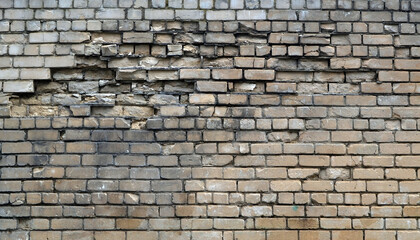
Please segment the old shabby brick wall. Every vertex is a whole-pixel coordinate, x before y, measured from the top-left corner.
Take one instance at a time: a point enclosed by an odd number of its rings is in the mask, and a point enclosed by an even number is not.
[[[0,116],[1,165],[0,176],[0,239],[127,239],[152,239],[297,240],[404,240],[419,239],[420,192],[420,94],[420,1],[376,0],[369,1],[331,0],[167,0],[0,0]]]

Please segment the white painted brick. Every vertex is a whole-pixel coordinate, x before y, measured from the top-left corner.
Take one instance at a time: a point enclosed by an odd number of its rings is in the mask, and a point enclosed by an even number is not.
[[[70,55],[68,56],[53,56],[45,57],[45,67],[53,68],[66,67],[73,67],[75,64],[75,60],[74,56],[70,56]]]
[[[96,19],[123,19],[125,18],[125,14],[124,9],[99,9],[96,13]]]
[[[23,79],[41,80],[44,79],[50,79],[51,77],[50,73],[50,69],[46,68],[32,68],[28,69],[21,69],[21,73],[20,78]]]
[[[176,16],[176,19],[187,20],[200,20],[204,19],[204,11],[200,10],[176,10],[175,12]]]
[[[67,43],[80,43],[85,42],[90,40],[90,33],[84,32],[61,32],[60,35],[60,42]]]
[[[237,20],[264,20],[267,18],[265,10],[241,10],[237,12]]]
[[[6,69],[0,69],[0,79],[18,79],[19,77],[19,70],[17,69],[13,69],[10,68]]]
[[[6,81],[8,82],[4,82],[3,91],[6,92],[16,93],[25,92],[34,92],[34,86],[33,81]]]
[[[32,43],[51,43],[58,42],[58,36],[59,36],[57,32],[37,32],[33,33],[30,33],[29,36],[29,42]]]
[[[34,11],[29,9],[6,9],[4,12],[4,19],[33,19],[34,13]]]
[[[59,10],[43,9],[41,10],[36,10],[35,15],[35,19],[48,19],[46,20],[63,19],[64,17],[64,10],[58,9]]]
[[[146,9],[145,12],[145,19],[154,20],[167,20],[174,19],[174,10],[162,10]]]
[[[235,11],[231,10],[219,10],[211,11],[213,10],[210,10],[206,11],[206,19],[209,20],[235,20]]]
[[[87,19],[93,19],[94,17],[94,10],[92,9],[67,9],[65,14],[67,19],[80,19],[78,20]]]
[[[42,57],[15,57],[14,59],[13,66],[16,67],[42,67],[44,64],[44,58]]]

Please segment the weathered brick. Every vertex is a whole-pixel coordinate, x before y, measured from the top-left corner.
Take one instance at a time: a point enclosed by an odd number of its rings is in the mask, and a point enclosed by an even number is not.
[[[393,67],[393,61],[390,59],[369,59],[367,60],[363,60],[362,66],[363,68],[378,69],[392,69]]]
[[[0,226],[1,226],[0,229],[3,230],[12,230],[17,228],[17,220],[13,219],[1,219],[0,222],[1,223]]]
[[[233,34],[229,33],[207,33],[205,36],[205,41],[208,43],[220,43],[224,44],[231,43],[235,43],[236,41],[235,37]]]
[[[90,35],[89,33],[81,32],[61,32],[59,41],[63,43],[79,43],[86,42],[90,40]]]
[[[218,218],[214,220],[214,228],[217,229],[239,229],[244,229],[245,222],[241,219],[236,219],[222,218]]]
[[[332,231],[332,239],[335,240],[341,239],[346,240],[348,239],[363,240],[363,231],[341,230],[343,231]]]
[[[304,216],[305,214],[305,208],[302,206],[274,206],[273,209],[273,214],[276,216],[293,217]]]
[[[238,190],[242,192],[264,192],[268,191],[269,187],[269,182],[264,180],[259,180],[261,181],[238,181]]]
[[[66,11],[65,15],[67,19],[89,19],[94,18],[94,9],[66,9]]]
[[[332,20],[337,21],[356,21],[360,20],[360,12],[356,11],[330,11],[330,16]]]
[[[34,33],[30,33],[29,36],[29,42],[32,43],[54,43],[59,41],[59,34],[55,32],[36,32]]]
[[[180,72],[180,79],[209,79],[210,77],[210,70],[208,69],[181,69]]]
[[[206,12],[206,19],[209,20],[235,20],[235,12],[230,10],[209,10],[207,11]]]
[[[73,207],[75,206],[69,207],[65,206],[63,211],[63,215],[65,216],[76,217],[93,217],[94,215],[94,211],[95,211],[94,207],[87,207],[79,206]],[[64,221],[60,222],[63,223],[67,223]],[[60,219],[63,220],[65,219]],[[67,225],[62,225],[65,226]]]
[[[12,153],[31,153],[32,151],[32,144],[29,142],[8,143],[7,143],[6,142],[2,144],[2,152],[3,154]]]
[[[334,187],[332,181],[314,181],[306,180],[308,181],[304,181],[302,185],[304,191],[332,191]]]
[[[6,93],[17,93],[34,92],[34,82],[30,80],[31,81],[28,80],[24,81],[9,81],[4,83],[3,86],[3,91]]]
[[[202,105],[210,105],[215,104],[216,100],[215,96],[212,94],[192,94],[189,96],[189,100],[191,104]]]
[[[272,216],[272,208],[269,206],[249,206],[245,207],[242,207],[241,211],[241,215],[244,216],[252,217],[259,216]]]
[[[48,56],[46,57],[45,58],[45,67],[56,68],[70,67],[74,67],[75,65],[75,57],[73,56]]]
[[[264,10],[241,10],[237,11],[237,20],[265,20],[267,16],[266,15],[266,11]]]
[[[72,153],[92,153],[96,152],[96,144],[88,142],[73,142],[71,143],[66,143],[66,146],[67,152]]]
[[[301,182],[296,180],[283,180],[281,181],[272,181],[270,185],[270,187],[272,191],[281,192],[291,192],[300,191],[301,189]]]
[[[371,212],[372,217],[398,217],[402,215],[401,213],[402,211],[402,207],[398,206],[390,206],[386,208],[377,206],[373,206],[375,207],[372,207]]]
[[[206,81],[197,81],[196,84],[196,89],[201,92],[227,92],[227,84],[226,82]],[[214,75],[213,73],[213,78],[215,78]]]
[[[295,11],[289,10],[278,10],[270,9],[268,12],[268,16],[267,16],[269,20],[297,20],[297,16]]]
[[[351,229],[351,220],[349,219],[330,218],[329,218],[321,218],[320,220],[320,224],[321,228],[326,229]]]
[[[22,19],[20,20],[27,19],[33,19],[34,15],[34,10],[30,9],[6,9],[4,12],[4,17],[7,19]]]
[[[31,214],[32,216],[41,217],[57,217],[62,216],[62,207],[60,206],[33,206],[31,209]]]
[[[181,181],[173,180],[162,180],[160,181],[156,181],[152,182],[152,191],[164,192],[171,191],[181,191],[182,189],[182,185]]]
[[[390,118],[391,116],[391,109],[387,107],[363,107],[359,110],[361,110],[361,116],[364,118]]]
[[[212,72],[212,78],[216,80],[233,79],[242,79],[242,70],[240,69],[213,69]]]
[[[330,65],[332,69],[357,69],[361,67],[361,59],[355,58],[332,58],[330,61]]]
[[[363,43],[367,45],[392,45],[393,39],[391,35],[363,35]]]
[[[294,33],[271,33],[269,37],[269,43],[273,43],[288,44],[297,44],[299,39],[299,35]]]
[[[327,109],[324,107],[298,107],[297,110],[297,116],[300,117],[308,118],[315,117],[326,117],[327,115]]]
[[[281,239],[283,238],[293,240],[297,240],[298,238],[298,231],[288,230],[269,230],[271,231],[267,231],[267,238],[268,240]]]
[[[23,79],[42,80],[46,79],[50,79],[51,77],[50,73],[50,69],[44,69],[34,68],[30,69],[21,69],[21,73],[20,78]]]
[[[420,68],[420,62],[419,60],[411,59],[396,59],[394,64],[396,69],[409,70],[419,70]]]
[[[96,11],[95,16],[98,19],[123,19],[125,15],[124,9],[110,8],[103,8]]]
[[[173,166],[177,165],[178,159],[176,156],[149,156],[147,159],[147,164],[153,166]]]
[[[175,18],[185,20],[199,20],[204,19],[204,11],[200,10],[175,10]]]
[[[379,22],[387,21],[391,21],[391,13],[389,12],[362,12],[362,21],[372,22],[381,21]]]
[[[141,239],[150,240],[157,240],[158,238],[158,232],[148,231],[130,231],[128,232],[127,233],[127,240],[133,240],[141,238]]]
[[[0,184],[0,192],[16,192],[21,191],[21,187],[22,185],[21,181],[2,181]]]
[[[245,70],[245,74],[244,75],[245,79],[250,80],[274,80],[275,75],[275,71],[273,70]]]
[[[287,224],[290,229],[317,229],[319,226],[319,220],[316,218],[288,218]]]
[[[145,19],[152,20],[167,20],[174,19],[174,10],[164,10],[146,9],[145,12]]]
[[[355,229],[382,229],[384,226],[384,220],[380,218],[362,218],[358,219],[353,219],[353,225]]]
[[[139,33],[129,32],[125,32],[127,33],[123,33],[123,42],[126,43],[152,43],[153,41],[153,33],[142,33],[144,32]]]
[[[420,151],[418,124],[420,100],[419,47],[416,25],[420,4],[413,1],[281,0],[251,0],[153,1],[80,0],[38,1],[2,0],[0,4],[0,70],[0,111],[1,171],[0,191],[1,239],[280,239],[400,239],[417,239],[419,191],[418,155]]]
[[[352,217],[357,217],[368,216],[369,212],[369,207],[363,206],[338,206],[338,215],[341,216]]]
[[[93,219],[84,219],[84,228],[87,230],[93,230],[98,229],[103,230],[110,229],[114,229],[115,225],[115,221],[114,219],[104,218],[95,218]]]
[[[395,181],[368,181],[367,184],[367,190],[373,192],[397,192],[398,190],[398,183]]]
[[[94,190],[99,191],[97,190],[112,191],[116,191],[118,188],[118,182],[113,181],[109,180],[89,180],[87,184],[87,189],[90,190]]]
[[[124,140],[126,141],[143,142],[147,142],[154,141],[155,137],[154,138],[154,133],[150,131],[136,130],[132,130],[128,131],[124,131]]]
[[[266,91],[268,92],[285,93],[295,93],[296,91],[296,84],[294,83],[267,83],[266,86]]]

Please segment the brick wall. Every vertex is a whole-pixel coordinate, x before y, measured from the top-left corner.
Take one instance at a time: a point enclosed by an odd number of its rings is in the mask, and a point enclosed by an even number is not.
[[[0,0],[0,138],[1,146],[0,171],[0,239],[69,239],[216,240],[416,240],[420,239],[420,132],[420,1],[393,0],[69,0]]]

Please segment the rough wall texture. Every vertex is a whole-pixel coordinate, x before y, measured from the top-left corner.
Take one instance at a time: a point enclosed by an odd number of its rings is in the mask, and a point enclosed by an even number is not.
[[[278,0],[73,0],[0,0],[0,7],[0,128],[1,154],[0,167],[0,239],[134,239],[151,240],[155,239],[294,240],[405,240],[420,239],[419,223],[420,211],[420,94],[420,1]]]

